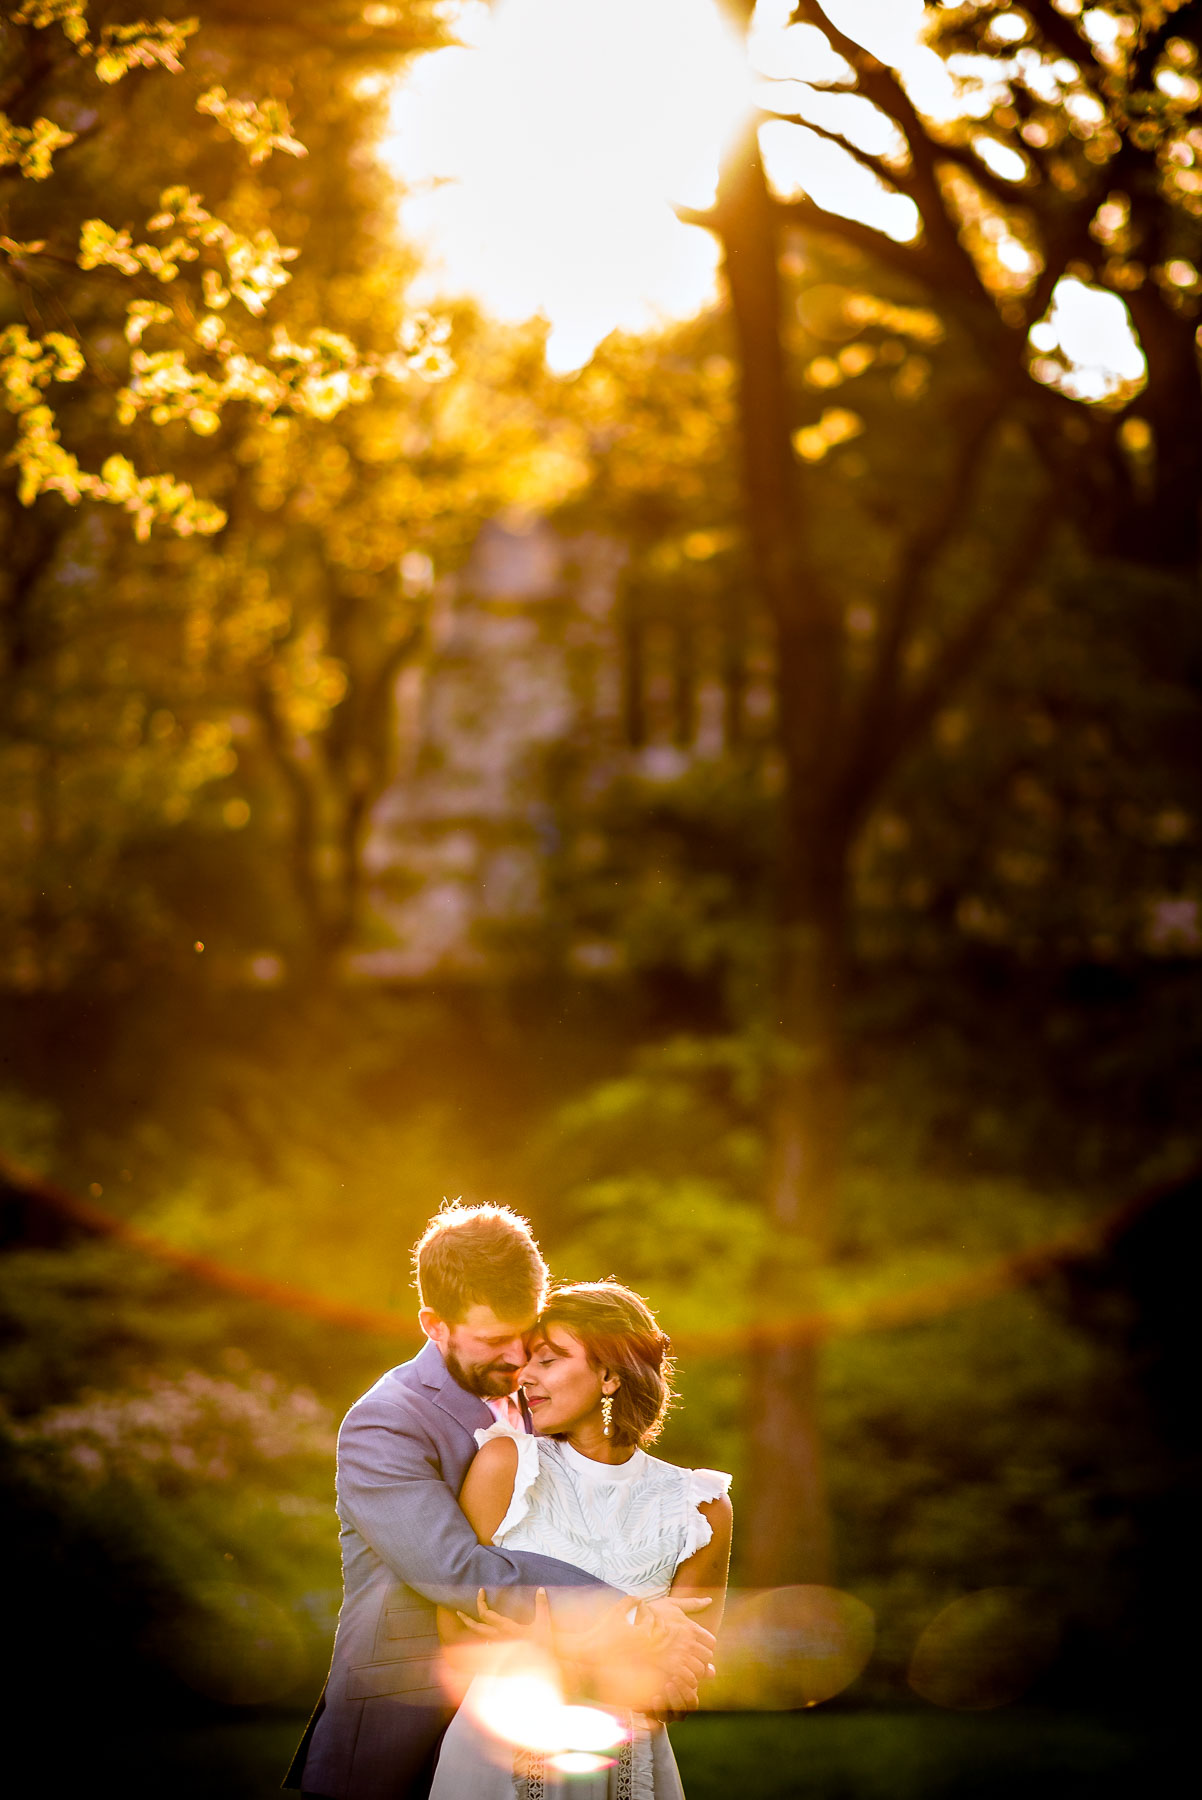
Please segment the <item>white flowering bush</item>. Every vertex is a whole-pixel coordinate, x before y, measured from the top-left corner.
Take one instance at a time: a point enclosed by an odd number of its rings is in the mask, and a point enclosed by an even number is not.
[[[174,1377],[148,1375],[143,1383],[124,1391],[87,1394],[72,1403],[51,1407],[25,1421],[10,1421],[8,1430],[19,1444],[57,1460],[60,1466],[93,1482],[116,1478],[169,1490],[188,1484],[221,1484],[255,1475],[262,1479],[289,1459],[315,1460],[331,1466],[335,1433],[330,1412],[309,1390],[291,1386],[272,1374],[255,1370],[240,1381],[194,1369]]]

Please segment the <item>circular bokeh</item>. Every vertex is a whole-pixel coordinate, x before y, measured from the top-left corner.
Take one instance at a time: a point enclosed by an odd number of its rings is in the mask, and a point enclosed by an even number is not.
[[[791,1710],[811,1706],[834,1697],[859,1676],[871,1655],[876,1636],[872,1609],[853,1596],[830,1586],[809,1585],[773,1589],[733,1597],[719,1637],[717,1678],[706,1685],[704,1704],[714,1710]]]
[[[1020,1587],[992,1587],[973,1592],[947,1605],[921,1633],[910,1662],[909,1681],[912,1688],[931,1703],[949,1709],[966,1711],[995,1709],[1017,1700],[1050,1664],[1059,1640],[1058,1624],[1039,1595]]]

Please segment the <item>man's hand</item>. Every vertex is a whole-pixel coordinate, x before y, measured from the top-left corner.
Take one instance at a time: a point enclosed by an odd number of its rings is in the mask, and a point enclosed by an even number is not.
[[[463,1611],[457,1614],[461,1629],[482,1648],[524,1641],[556,1661],[566,1690],[592,1693],[602,1704],[662,1716],[682,1715],[697,1708],[700,1682],[713,1671],[714,1635],[694,1618],[713,1604],[705,1597],[675,1600],[669,1597],[636,1603],[632,1620],[630,1600],[608,1604],[572,1627],[554,1626],[546,1592],[540,1589],[535,1597],[534,1620],[524,1626],[489,1607],[482,1590],[477,1598],[478,1620]]]
[[[640,1610],[649,1631],[652,1660],[661,1674],[661,1681],[646,1709],[658,1715],[679,1715],[696,1709],[699,1703],[700,1682],[714,1671],[713,1657],[716,1641],[714,1635],[692,1617],[712,1605],[710,1598],[676,1600],[665,1598],[641,1603]]]

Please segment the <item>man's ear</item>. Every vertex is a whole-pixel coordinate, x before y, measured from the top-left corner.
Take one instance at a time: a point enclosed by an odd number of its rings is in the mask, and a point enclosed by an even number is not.
[[[450,1328],[445,1320],[431,1307],[423,1307],[419,1310],[418,1321],[425,1335],[441,1350],[445,1351],[449,1337]]]

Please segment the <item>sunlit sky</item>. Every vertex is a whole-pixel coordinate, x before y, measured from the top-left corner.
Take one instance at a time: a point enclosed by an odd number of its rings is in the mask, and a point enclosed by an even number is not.
[[[419,303],[467,292],[501,320],[546,319],[548,366],[565,374],[587,362],[598,342],[615,328],[639,330],[694,313],[715,295],[718,251],[712,234],[679,221],[675,205],[703,208],[714,198],[721,152],[757,100],[850,130],[868,150],[888,150],[890,128],[867,102],[809,87],[844,68],[815,29],[787,24],[792,0],[759,0],[747,56],[713,0],[463,0],[453,18],[460,45],[421,57],[395,94],[382,154],[409,190],[401,211],[404,232],[424,249],[427,266],[413,297]],[[838,149],[798,125],[764,126],[760,139],[770,180],[781,194],[806,193],[820,206],[865,221],[902,242],[918,234],[917,210]],[[1121,300],[1075,283],[1062,283],[1039,349],[1059,346],[1081,368],[1080,395],[1093,400],[1143,367]],[[942,61],[919,42],[923,0],[830,0],[831,18],[898,69],[925,112],[948,115],[957,107],[955,88]]]

